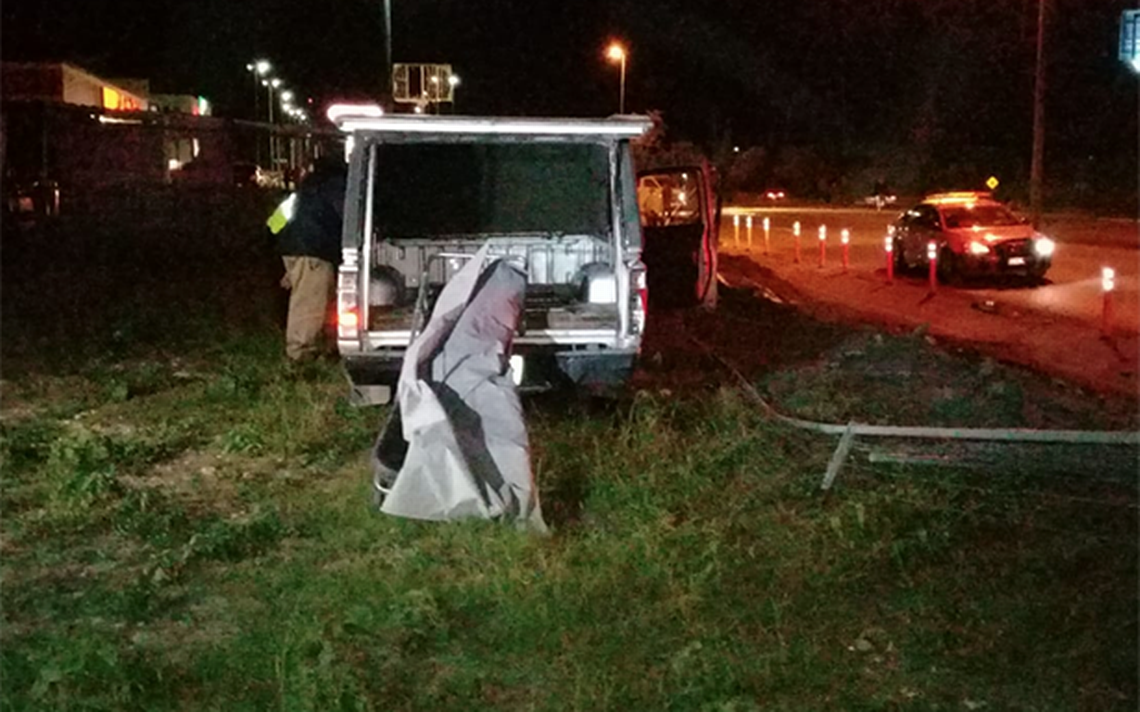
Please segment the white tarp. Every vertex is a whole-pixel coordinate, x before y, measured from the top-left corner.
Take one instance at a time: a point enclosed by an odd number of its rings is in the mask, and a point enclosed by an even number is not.
[[[535,530],[545,531],[530,465],[528,438],[518,393],[507,371],[512,341],[523,309],[527,275],[504,259],[487,263],[486,245],[443,287],[428,323],[406,351],[397,388],[397,410],[378,439],[372,458],[378,482],[391,482],[380,510],[391,515],[430,520],[449,520],[470,517],[508,517]]]

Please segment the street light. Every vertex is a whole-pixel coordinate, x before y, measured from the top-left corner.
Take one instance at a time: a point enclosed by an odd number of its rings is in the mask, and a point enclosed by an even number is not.
[[[269,122],[271,126],[269,138],[269,160],[271,169],[275,167],[276,163],[276,142],[272,127],[274,120],[273,93],[282,83],[279,78],[262,79],[262,85],[266,87],[268,96],[269,116]]]
[[[615,42],[610,45],[607,50],[606,56],[611,61],[620,63],[620,75],[619,114],[624,114],[625,80],[626,64],[626,51],[623,46]]]
[[[266,87],[269,100],[269,122],[271,125],[274,121],[273,112],[273,91],[281,86],[282,81],[278,78],[272,78],[268,79],[263,79],[261,82],[262,86]]]
[[[247,64],[246,69],[250,72],[253,77],[254,96],[253,111],[254,120],[257,120],[257,109],[260,78],[265,76],[272,68],[270,62],[264,59],[260,59]]]

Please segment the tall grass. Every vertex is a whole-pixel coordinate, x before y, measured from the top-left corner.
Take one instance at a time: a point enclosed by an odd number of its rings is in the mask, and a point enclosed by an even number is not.
[[[835,443],[766,421],[736,394],[699,379],[670,395],[651,387],[605,410],[554,398],[527,402],[533,466],[552,537],[531,538],[506,525],[480,521],[434,524],[387,518],[370,507],[368,450],[385,413],[347,407],[343,375],[325,364],[300,377],[284,366],[275,283],[280,266],[260,233],[264,214],[252,203],[213,223],[205,211],[166,231],[123,237],[110,222],[66,237],[76,260],[54,263],[60,242],[4,243],[4,398],[0,416],[0,708],[16,710],[849,710],[1132,710],[1137,705],[1137,497],[1133,484],[1040,474],[1031,461],[970,470],[871,465],[857,452],[830,496],[816,490]],[[899,340],[817,326],[725,297],[720,310],[738,311],[702,325],[744,357],[752,346],[732,337],[741,322],[787,336],[765,343],[758,383],[782,408],[819,419],[1118,428],[1136,421],[1117,405],[988,363],[934,352],[919,335]]]
[[[491,522],[429,524],[386,518],[369,509],[366,450],[379,421],[342,406],[340,377],[331,367],[312,381],[290,381],[275,365],[239,356],[172,390],[105,404],[84,417],[84,431],[42,451],[48,421],[5,432],[6,451],[23,473],[14,489],[40,487],[32,473],[52,473],[52,482],[102,482],[34,501],[5,518],[4,700],[12,709],[709,709],[1124,709],[1136,703],[1136,495],[1130,487],[1000,479],[974,474],[851,466],[840,496],[821,497],[814,491],[832,444],[766,422],[729,390],[682,400],[643,393],[607,413],[544,404],[529,411],[536,475],[554,536],[538,540]],[[171,436],[182,417],[193,425],[194,438]],[[170,462],[198,469],[173,480]],[[106,431],[111,422],[138,428]]]

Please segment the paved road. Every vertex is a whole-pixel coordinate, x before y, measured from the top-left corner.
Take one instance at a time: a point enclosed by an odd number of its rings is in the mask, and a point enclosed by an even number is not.
[[[1140,242],[1136,221],[1117,219],[1102,220],[1060,215],[1045,218],[1041,230],[1059,243],[1052,267],[1046,277],[1046,283],[1035,287],[974,282],[953,290],[969,295],[974,301],[993,300],[1010,308],[1040,311],[1077,318],[1100,326],[1103,310],[1101,267],[1111,266],[1117,274],[1113,304],[1114,328],[1135,333],[1140,331]],[[720,244],[731,249],[734,243],[733,216],[740,216],[739,238],[742,249],[747,247],[746,215],[753,215],[753,248],[751,253],[761,264],[773,265],[794,259],[793,222],[800,221],[802,235],[801,266],[818,266],[819,254],[818,226],[825,225],[828,231],[826,262],[833,269],[841,264],[840,230],[850,229],[850,273],[877,274],[885,280],[885,257],[883,245],[887,225],[896,217],[898,211],[854,208],[725,208]],[[770,219],[769,255],[763,255],[763,217]],[[924,274],[902,276],[902,281],[925,285]]]
[[[998,356],[1062,376],[1094,388],[1135,395],[1140,384],[1140,243],[1135,222],[1086,219],[1075,216],[1054,216],[1044,222],[1043,230],[1059,242],[1054,263],[1042,286],[975,284],[959,287],[940,286],[932,296],[925,273],[897,276],[893,285],[886,284],[884,241],[887,226],[898,212],[855,208],[757,208],[725,207],[720,233],[721,275],[733,284],[770,286],[825,311],[874,322],[910,327],[927,324],[933,334],[978,344]],[[1101,338],[1103,297],[1100,276],[1102,266],[1111,266],[1117,271],[1112,339]],[[840,231],[850,230],[849,269],[842,270]],[[819,267],[819,225],[827,225],[825,266]],[[792,224],[801,222],[801,260],[796,264]],[[752,243],[749,247],[746,216],[753,216]],[[769,218],[769,240],[765,251],[763,218]],[[739,216],[739,229],[734,229],[733,216]]]

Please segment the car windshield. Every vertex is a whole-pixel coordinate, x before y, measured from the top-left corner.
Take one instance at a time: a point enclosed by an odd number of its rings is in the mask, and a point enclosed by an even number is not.
[[[585,235],[605,234],[609,229],[609,156],[605,145],[577,143],[521,143],[489,144],[456,143],[452,144],[383,144],[377,145],[375,207],[376,224],[386,238],[535,233]]]
[[[942,206],[941,211],[947,228],[962,228],[1018,225],[1022,222],[1019,218],[1002,205],[984,204],[965,204],[952,206]]]

